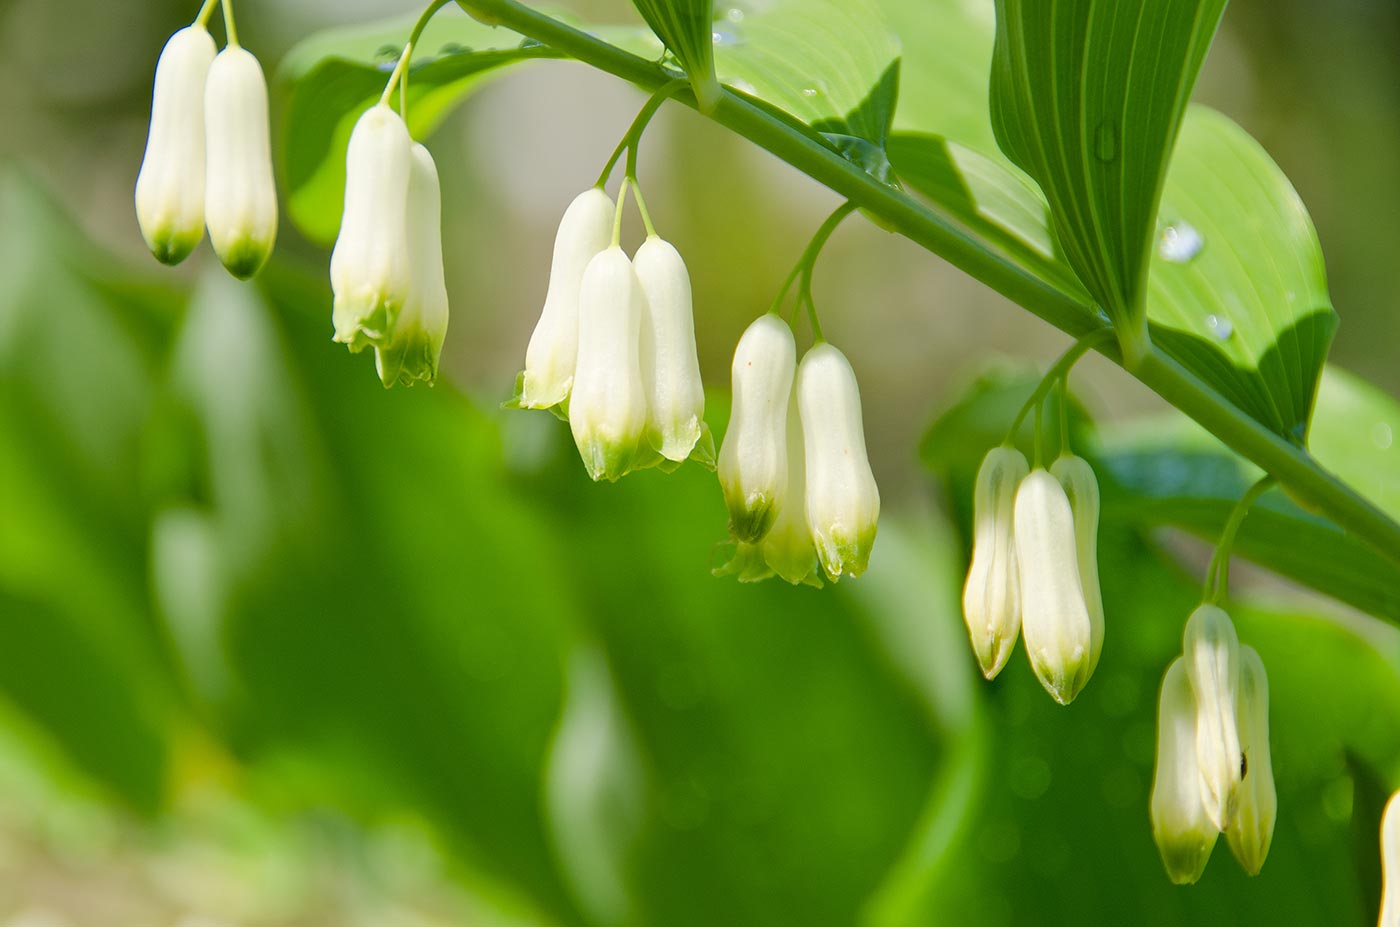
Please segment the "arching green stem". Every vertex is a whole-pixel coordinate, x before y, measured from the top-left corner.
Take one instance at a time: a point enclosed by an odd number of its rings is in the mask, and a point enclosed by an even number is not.
[[[221,0],[204,0],[202,5],[194,21],[194,25],[198,25],[202,28],[207,28],[210,19],[215,8],[219,6]]]
[[[623,213],[627,195],[631,182],[630,178],[625,178],[619,190],[616,206],[611,246],[615,248],[620,246]]]
[[[1060,443],[1059,452],[1062,457],[1070,454],[1069,415],[1068,388],[1069,370],[1058,380],[1058,400]]]
[[[1222,532],[1220,540],[1207,568],[1203,601],[1213,604],[1219,604],[1228,592],[1229,564],[1233,544],[1238,531],[1252,506],[1262,494],[1275,484],[1273,476],[1265,476],[1248,489],[1233,509]]]
[[[657,234],[641,192],[640,186],[636,178],[635,174],[629,173],[626,178],[625,183],[629,185],[643,222],[648,237],[656,237]]]
[[[644,105],[608,160],[595,185],[601,188],[606,184],[624,151],[628,153],[627,176],[635,178],[637,171],[637,154],[642,134],[664,101],[689,86],[688,81],[677,79],[664,84],[654,92]]]
[[[401,115],[407,120],[406,103],[406,92],[407,76],[414,49],[428,23],[436,13],[454,0],[433,0],[420,16],[414,27],[384,90],[380,100],[381,105],[387,105],[401,80],[404,84],[404,90],[401,99]]]
[[[1037,387],[1023,405],[1009,428],[1003,444],[1010,445],[1025,419],[1032,409],[1038,409],[1056,382],[1067,376],[1070,370],[1079,359],[1092,348],[1113,341],[1115,332],[1110,328],[1100,328],[1082,337],[1057,360],[1046,373]],[[1037,428],[1037,441],[1039,437]]]
[[[817,341],[823,340],[814,302],[811,293],[813,267],[823,248],[841,222],[858,207],[853,203],[847,202],[833,211],[817,230],[782,285],[769,310],[773,314],[779,314],[780,307],[794,283],[800,281],[798,299],[793,311],[793,324],[804,303],[807,307]]]

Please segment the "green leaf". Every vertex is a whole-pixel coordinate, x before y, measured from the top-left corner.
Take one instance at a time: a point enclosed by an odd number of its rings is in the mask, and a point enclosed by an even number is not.
[[[997,34],[992,71],[991,112],[998,142],[1010,158],[1037,180],[1048,199],[1054,224],[1069,261],[1093,297],[1119,325],[1125,349],[1130,351],[1144,324],[1146,275],[1159,197],[1182,114],[1225,5],[1225,0],[1077,0],[1050,4],[1035,0],[997,0]]]
[[[1324,371],[1318,395],[1317,410],[1309,443],[1313,454],[1323,465],[1392,517],[1400,518],[1400,403],[1379,389],[1330,364]]]
[[[1301,444],[1305,439],[1317,383],[1337,322],[1327,290],[1322,251],[1308,213],[1286,177],[1257,142],[1225,116],[1198,105],[1190,109],[1182,129],[1163,196],[1149,281],[1148,308],[1154,342],[1198,374],[1243,410],[1275,432]]]
[[[722,92],[715,75],[714,46],[730,35],[725,24],[711,24],[714,17],[713,0],[633,0],[634,5],[657,36],[678,60],[689,79],[700,109],[704,113],[712,112]]]

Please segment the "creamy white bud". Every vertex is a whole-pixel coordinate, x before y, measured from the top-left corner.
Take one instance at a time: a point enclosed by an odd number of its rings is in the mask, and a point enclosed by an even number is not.
[[[1059,704],[1067,705],[1077,696],[1089,679],[1091,668],[1092,627],[1080,583],[1072,510],[1063,487],[1048,471],[1038,467],[1023,480],[1016,494],[1013,532],[1021,593],[1022,631],[1030,661],[1043,686]]]
[[[1197,752],[1202,802],[1218,830],[1225,831],[1233,821],[1239,804],[1243,759],[1236,718],[1236,703],[1240,677],[1239,643],[1233,623],[1223,610],[1213,605],[1203,604],[1193,612],[1185,627],[1183,653],[1197,705]]]
[[[797,393],[805,445],[807,518],[822,567],[830,579],[837,582],[843,573],[856,577],[865,571],[875,539],[880,505],[879,492],[867,458],[860,397],[855,374],[847,358],[831,344],[823,342],[812,347],[803,358],[797,374]]]
[[[268,116],[268,92],[264,74],[255,56],[239,46],[229,46],[217,55],[209,71],[205,93],[205,121],[207,158],[205,216],[213,246],[227,270],[240,280],[250,278],[260,270],[273,249],[278,225],[278,205],[273,173]]]
[[[647,407],[640,367],[641,295],[631,262],[620,247],[611,247],[595,256],[585,269],[580,290],[577,362],[569,404],[570,426],[583,461],[591,479],[615,481],[634,468],[646,425]]]
[[[790,398],[786,419],[787,496],[768,532],[760,543],[764,560],[774,573],[792,584],[803,583],[820,586],[817,555],[806,513],[805,441],[795,388]]]
[[[1094,473],[1087,461],[1077,456],[1066,454],[1058,458],[1051,467],[1050,472],[1061,484],[1069,501],[1074,524],[1080,584],[1090,622],[1091,636],[1088,674],[1091,678],[1100,658],[1104,636],[1104,616],[1098,569],[1097,541],[1100,506],[1099,487]]]
[[[1241,749],[1245,759],[1238,810],[1226,833],[1232,851],[1243,868],[1251,875],[1257,875],[1262,868],[1271,844],[1277,814],[1277,795],[1272,771],[1269,738],[1268,702],[1269,698],[1267,676],[1262,660],[1252,647],[1240,645],[1240,683],[1236,710]]]
[[[731,532],[740,542],[757,542],[767,534],[787,496],[788,480],[786,418],[793,386],[797,350],[790,327],[775,315],[767,314],[752,322],[738,341],[731,369],[732,395],[731,416],[718,459],[718,474],[729,514]]]
[[[634,257],[634,269],[643,297],[642,344],[642,369],[648,404],[647,440],[667,461],[686,461],[702,434],[705,397],[695,340],[691,286],[686,266],[673,245],[652,235],[639,248]]]
[[[1396,792],[1389,800],[1383,812],[1380,834],[1380,842],[1383,882],[1379,927],[1400,927],[1400,792]]]
[[[579,300],[584,273],[590,261],[610,245],[616,206],[604,189],[594,187],[576,197],[565,212],[556,235],[548,288],[542,312],[528,345],[522,381],[521,407],[544,409],[560,404],[569,396],[574,377],[579,339]]]
[[[1003,446],[992,449],[983,460],[977,476],[974,494],[974,543],[963,595],[964,616],[973,648],[984,676],[992,680],[1005,665],[1020,633],[1021,622],[1019,577],[1014,540],[1014,504],[1019,485],[1030,471],[1025,455],[1013,447]]]
[[[1178,657],[1169,667],[1163,679],[1159,700],[1156,764],[1150,802],[1153,835],[1169,878],[1176,884],[1191,884],[1200,879],[1218,837],[1218,830],[1207,813],[1201,799],[1196,749],[1196,707],[1184,660]]]
[[[406,299],[411,275],[406,232],[407,202],[412,160],[412,142],[402,118],[385,104],[378,104],[364,113],[353,128],[347,152],[345,202],[340,231],[331,259],[335,340],[349,345],[352,351],[386,344]]]
[[[205,83],[216,52],[214,41],[204,27],[196,25],[179,30],[168,40],[160,56],[155,75],[148,140],[135,191],[135,203],[141,231],[153,255],[164,264],[176,265],[190,255],[203,237],[205,218]]]
[[[434,160],[424,145],[413,143],[406,223],[410,273],[410,283],[406,299],[386,345],[376,349],[376,365],[382,381],[387,387],[398,383],[408,386],[419,380],[431,384],[436,378],[440,356],[448,325],[449,307],[443,259],[440,180]]]

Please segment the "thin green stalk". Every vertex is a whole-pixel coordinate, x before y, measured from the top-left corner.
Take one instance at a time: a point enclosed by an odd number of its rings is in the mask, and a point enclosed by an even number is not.
[[[656,237],[657,234],[642,195],[639,184],[634,174],[629,173],[625,182],[628,183],[642,219],[648,237]]]
[[[1075,338],[1103,328],[1104,322],[1095,306],[1007,256],[998,246],[961,224],[955,217],[880,182],[794,122],[735,93],[725,92],[710,117],[730,130],[758,145],[877,217],[882,224],[940,256],[1004,296]],[[1292,493],[1400,565],[1400,525],[1322,467],[1308,453],[1264,427],[1157,348],[1152,346],[1124,369],[1218,437],[1228,446],[1279,479]],[[674,78],[655,62],[633,55],[513,0],[464,0],[464,4],[491,20],[583,62],[647,89],[658,89]],[[1116,345],[1105,341],[1096,349],[1117,363],[1125,363]],[[695,107],[694,94],[679,89],[675,99]]]
[[[407,120],[406,103],[406,85],[408,69],[411,63],[413,51],[428,23],[436,13],[454,0],[433,0],[420,16],[416,23],[382,94],[380,104],[387,105],[392,97],[394,91],[402,79],[405,83],[405,90],[401,100],[401,115]]]
[[[857,208],[853,203],[847,202],[835,210],[816,231],[781,287],[769,311],[773,314],[777,314],[793,283],[800,280],[798,297],[792,313],[791,324],[795,325],[797,316],[805,303],[808,308],[816,339],[822,342],[814,301],[811,294],[813,267],[825,245],[841,222]]]
[[[1056,382],[1066,377],[1073,366],[1089,349],[1113,341],[1114,335],[1112,328],[1101,328],[1083,336],[1055,361],[1018,412],[1003,441],[1004,446],[1012,444],[1016,434],[1032,409],[1038,409]]]
[[[637,152],[642,134],[663,103],[679,91],[689,86],[688,81],[677,79],[665,84],[655,91],[644,105],[613,152],[594,186],[601,187],[605,186],[624,151],[628,153],[627,176],[635,178],[637,173]]]
[[[1043,402],[1036,404],[1034,408],[1033,468],[1041,468],[1044,459],[1043,454],[1042,424],[1043,408]]]
[[[195,19],[193,24],[207,29],[208,23],[214,10],[219,4],[221,0],[204,0],[204,1]]]
[[[1230,556],[1237,533],[1253,505],[1261,495],[1275,484],[1273,476],[1265,476],[1248,489],[1233,509],[1222,532],[1220,540],[1208,566],[1203,597],[1206,602],[1218,605],[1228,592]]]
[[[1069,370],[1059,379],[1058,396],[1060,442],[1059,452],[1062,457],[1070,454],[1068,385]]]
[[[233,8],[233,4],[232,0],[221,0],[224,20],[228,43],[231,47],[238,48],[239,44]]]
[[[631,178],[624,178],[618,194],[611,245],[615,248],[620,246],[623,214],[627,195],[631,182]]]

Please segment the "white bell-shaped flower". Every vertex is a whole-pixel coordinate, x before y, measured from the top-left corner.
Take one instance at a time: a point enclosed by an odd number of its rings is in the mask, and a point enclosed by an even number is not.
[[[212,244],[227,270],[240,280],[250,278],[260,270],[273,249],[278,225],[278,209],[270,145],[267,83],[256,57],[235,44],[218,53],[208,73],[204,106],[207,158],[205,216]]]
[[[396,384],[411,385],[418,380],[432,384],[436,377],[442,348],[448,326],[449,304],[443,261],[441,187],[434,159],[422,144],[413,143],[406,224],[410,271],[410,283],[406,299],[387,344],[376,349],[376,365],[385,387]]]
[[[1021,607],[1019,577],[1014,540],[1014,506],[1018,487],[1030,470],[1025,456],[1014,447],[1000,446],[989,451],[979,468],[974,491],[974,542],[963,598],[963,611],[971,642],[984,676],[993,680],[1005,665],[1021,631]]]
[[[1169,667],[1163,679],[1159,700],[1156,764],[1150,802],[1153,835],[1167,873],[1175,884],[1192,884],[1201,877],[1220,832],[1206,812],[1201,796],[1196,749],[1196,706],[1184,660],[1178,657]]]
[[[806,510],[806,457],[804,431],[795,388],[789,402],[786,420],[787,496],[768,532],[759,544],[764,561],[774,574],[793,584],[821,585],[817,554]]]
[[[1395,792],[1388,801],[1383,812],[1380,833],[1380,843],[1383,883],[1379,927],[1400,927],[1400,792]]]
[[[603,189],[594,187],[576,197],[565,212],[556,235],[548,288],[542,312],[529,342],[521,384],[520,407],[545,410],[559,404],[569,397],[574,377],[579,339],[579,309],[582,280],[589,262],[610,245],[616,206]]]
[[[1099,486],[1092,468],[1083,458],[1065,453],[1052,464],[1050,472],[1061,484],[1069,501],[1074,524],[1080,585],[1090,622],[1091,636],[1088,673],[1091,678],[1099,660],[1104,637],[1104,614],[1099,580],[1097,540],[1100,508]]]
[[[149,134],[145,154],[136,185],[135,203],[141,231],[153,255],[164,264],[175,265],[187,258],[203,237],[205,222],[205,84],[216,50],[214,41],[205,28],[196,24],[178,31],[166,42],[156,69]]]
[[[719,455],[718,474],[729,514],[731,534],[741,543],[754,543],[766,536],[788,495],[787,431],[786,422],[796,366],[796,346],[790,327],[777,316],[768,313],[751,323],[738,341],[732,365],[732,404],[730,420]]]
[[[1251,875],[1257,875],[1262,868],[1270,848],[1277,814],[1277,795],[1272,771],[1269,738],[1268,703],[1269,699],[1267,675],[1261,659],[1252,647],[1240,645],[1240,680],[1236,713],[1244,767],[1238,811],[1225,833],[1232,851],[1243,868]]]
[[[1233,823],[1239,804],[1244,761],[1237,725],[1236,707],[1240,681],[1240,648],[1234,624],[1223,610],[1211,604],[1202,604],[1192,614],[1185,627],[1183,653],[1197,705],[1197,752],[1202,800],[1208,814],[1218,830],[1224,831]]]
[[[647,440],[661,456],[676,463],[688,459],[703,434],[704,392],[695,340],[691,286],[686,266],[673,245],[652,235],[639,247],[632,262],[644,298],[642,328],[642,369],[648,404]]]
[[[407,298],[411,274],[407,240],[406,213],[412,161],[412,141],[402,118],[382,102],[364,113],[353,128],[347,152],[345,202],[341,226],[331,260],[331,276],[334,299],[333,319],[336,341],[349,345],[352,351],[386,344]]]
[[[577,362],[569,404],[569,418],[573,436],[591,479],[616,481],[636,465],[647,421],[646,396],[640,368],[641,296],[631,261],[620,247],[613,246],[593,257],[585,271],[580,289]]]
[[[804,437],[807,517],[822,568],[834,583],[845,573],[857,578],[865,571],[875,539],[880,505],[879,493],[866,453],[861,402],[855,374],[847,358],[831,344],[822,341],[809,350],[799,366],[796,387]]]
[[[1022,631],[1029,659],[1043,686],[1059,704],[1067,705],[1076,697],[1088,681],[1092,667],[1092,627],[1081,586],[1072,509],[1062,485],[1046,470],[1038,467],[1023,480],[1016,494],[1013,531],[1021,593]]]

